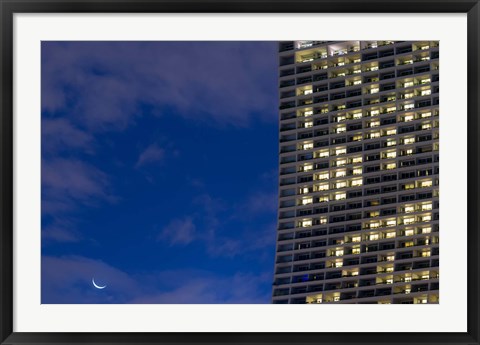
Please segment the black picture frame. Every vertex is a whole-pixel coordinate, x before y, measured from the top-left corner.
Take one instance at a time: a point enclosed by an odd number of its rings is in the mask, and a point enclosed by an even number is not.
[[[125,0],[121,1],[99,0],[33,0],[27,1],[0,0],[1,29],[0,52],[0,87],[1,121],[0,138],[1,142],[0,159],[1,166],[0,173],[0,217],[1,221],[0,236],[0,344],[208,344],[232,343],[240,344],[404,344],[479,344],[479,278],[479,202],[479,133],[479,88],[480,78],[479,59],[480,5],[478,0],[406,0],[400,1],[364,0],[233,0],[229,1],[215,0]],[[301,13],[306,11],[324,13],[468,13],[468,124],[468,161],[467,165],[468,181],[468,264],[467,291],[468,297],[467,333],[415,333],[411,332],[391,333],[296,333],[92,333],[23,333],[13,332],[13,189],[13,33],[13,17],[15,13],[176,13],[233,13]]]

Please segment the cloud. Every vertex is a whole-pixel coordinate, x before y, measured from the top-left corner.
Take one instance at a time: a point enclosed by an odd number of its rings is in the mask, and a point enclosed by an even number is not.
[[[212,124],[247,126],[252,120],[276,121],[276,100],[270,96],[275,92],[277,73],[275,66],[276,47],[274,42],[194,42],[42,42],[42,107],[42,111],[53,114],[68,110],[74,119],[93,131],[122,130],[142,116],[142,105],[148,105],[154,114],[162,114],[165,109],[173,109],[188,119]]]
[[[89,150],[94,138],[89,134],[73,125],[69,120],[60,118],[52,119],[44,118],[41,123],[42,133],[42,154],[57,154],[61,151],[76,149],[80,149],[85,152]]]
[[[138,159],[135,165],[136,168],[139,168],[147,164],[160,161],[164,158],[165,155],[165,151],[156,144],[153,144],[149,146],[140,154]]]
[[[67,219],[63,218],[56,217],[50,224],[42,226],[42,240],[50,241],[65,242],[78,242],[81,238],[80,234],[74,228],[73,222]]]
[[[114,201],[115,199],[108,191],[109,180],[106,174],[97,168],[83,161],[76,159],[55,158],[48,160],[46,159],[42,160],[42,201],[45,201],[45,205],[42,204],[42,212],[53,213],[59,211],[71,209],[75,204],[80,203],[92,205],[96,204],[100,200]]]
[[[195,271],[190,270],[186,271],[179,270],[179,271],[166,272],[168,277],[188,276],[189,280],[183,281],[167,290],[157,293],[143,296],[133,299],[131,303],[137,303],[142,304],[147,303],[154,304],[158,303],[193,304],[266,304],[270,303],[271,297],[271,292],[269,288],[272,278],[270,273],[265,273],[254,274],[246,272],[234,272],[230,275],[226,276],[215,275],[209,272]],[[159,276],[163,277],[165,275],[160,271]]]
[[[187,218],[183,219],[176,219],[170,222],[162,231],[157,238],[158,242],[159,241],[167,240],[171,245],[186,245],[190,243],[195,239],[196,235],[196,228],[191,218]]]
[[[225,275],[220,275],[207,271],[187,269],[145,272],[141,274],[132,275],[100,260],[77,256],[42,256],[42,264],[41,290],[42,304],[52,304],[67,303],[71,304],[96,303],[137,304],[181,303],[210,304],[226,303],[230,304],[247,303],[270,303],[270,291],[272,276],[270,272],[255,273],[240,271]],[[107,288],[100,290],[93,288],[91,281],[93,277],[100,284],[106,284]]]
[[[126,273],[102,261],[78,256],[64,256],[60,257],[46,256],[42,256],[42,278],[41,282],[42,290],[42,304],[69,303],[126,303],[134,297],[137,292],[142,291],[140,285]],[[91,281],[93,277],[101,284],[106,284],[108,288],[101,291],[93,288]]]

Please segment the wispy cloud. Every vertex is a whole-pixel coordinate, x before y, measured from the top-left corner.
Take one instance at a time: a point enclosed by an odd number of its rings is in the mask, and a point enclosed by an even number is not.
[[[153,271],[132,275],[113,266],[103,261],[79,256],[42,256],[42,304],[73,303],[126,303],[130,304],[183,303],[210,304],[219,303],[235,304],[242,303],[270,303],[270,290],[265,288],[272,279],[270,272],[253,273],[246,271],[232,272],[226,275],[219,275],[212,272],[188,269],[161,271]],[[91,282],[92,278],[101,284],[106,284],[107,288],[100,290],[94,288]]]
[[[49,119],[42,119],[42,151],[44,155],[57,154],[66,150],[79,149],[84,152],[88,152],[93,141],[92,135],[74,126],[69,120],[63,118]]]
[[[135,165],[136,168],[139,168],[147,164],[160,161],[164,158],[165,154],[165,150],[161,148],[156,144],[152,144],[149,146],[141,152]]]
[[[246,126],[254,119],[262,119],[266,121],[276,121],[276,101],[270,97],[271,89],[275,87],[276,74],[275,63],[275,42],[64,42],[42,42],[42,70],[42,110],[51,113],[61,112],[69,106],[75,119],[92,130],[99,131],[110,129],[122,130],[142,116],[139,105],[146,104],[152,105],[154,113],[161,114],[164,107],[174,108],[184,117],[198,121],[201,113],[207,123],[240,126]]]
[[[160,233],[157,238],[158,241],[167,241],[171,245],[186,245],[190,243],[195,240],[196,234],[196,227],[191,218],[188,217],[184,219],[176,219],[170,222]]]

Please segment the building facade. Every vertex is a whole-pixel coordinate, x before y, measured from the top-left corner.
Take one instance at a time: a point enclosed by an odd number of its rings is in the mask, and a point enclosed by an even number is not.
[[[279,43],[280,147],[278,227],[272,303],[377,303],[382,304],[439,303],[439,43],[435,41],[285,41]]]

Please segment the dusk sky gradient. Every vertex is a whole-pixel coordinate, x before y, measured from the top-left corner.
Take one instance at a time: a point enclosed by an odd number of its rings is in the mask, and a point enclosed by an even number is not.
[[[42,303],[270,303],[274,260],[277,204],[278,122],[276,42],[197,42],[42,42]],[[104,290],[95,289],[91,282],[92,277],[100,285],[108,285]]]

